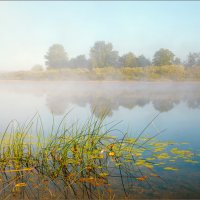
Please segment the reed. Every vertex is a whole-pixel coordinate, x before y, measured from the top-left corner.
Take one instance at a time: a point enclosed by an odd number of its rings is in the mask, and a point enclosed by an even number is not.
[[[93,199],[115,199],[115,192],[113,188],[116,179],[126,196],[128,196],[127,189],[131,182],[144,182],[150,185],[152,177],[162,179],[154,170],[155,167],[160,167],[166,170],[174,171],[179,170],[172,165],[179,160],[195,163],[192,151],[178,149],[173,142],[162,142],[155,139],[159,132],[152,137],[143,137],[143,132],[147,129],[145,128],[137,138],[129,137],[127,132],[121,133],[121,137],[114,137],[117,130],[115,124],[110,123],[106,124],[103,116],[100,120],[92,116],[82,125],[77,122],[67,127],[65,117],[57,127],[52,122],[52,129],[48,134],[44,130],[42,120],[37,114],[28,122],[21,125],[15,122],[10,123],[4,133],[1,133],[0,140],[0,199]]]

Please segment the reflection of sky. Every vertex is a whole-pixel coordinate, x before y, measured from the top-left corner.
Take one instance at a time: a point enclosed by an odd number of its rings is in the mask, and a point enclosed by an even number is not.
[[[185,141],[190,142],[193,146],[198,147],[199,145],[198,140],[200,136],[199,129],[200,131],[200,125],[199,121],[200,117],[200,111],[199,106],[195,109],[188,107],[187,103],[183,102],[174,105],[174,107],[169,110],[165,112],[160,113],[159,117],[154,121],[154,126],[152,125],[144,132],[152,135],[156,134],[157,129],[161,130],[168,129],[158,137],[160,138],[178,141]],[[0,95],[1,102],[0,107],[0,113],[1,111],[0,119],[1,123],[0,128],[4,129],[11,119],[16,119],[22,123],[26,120],[31,118],[36,112],[39,112],[44,122],[44,126],[47,128],[52,120],[52,116],[51,111],[46,101],[48,97],[45,95],[33,95],[31,92],[27,93],[16,93],[14,91],[10,92],[1,92]],[[137,135],[153,118],[159,111],[155,109],[155,107],[152,102],[147,102],[143,107],[136,105],[132,108],[126,108],[122,106],[118,105],[117,109],[114,105],[114,110],[112,111],[112,115],[108,115],[107,121],[113,121],[116,123],[122,120],[123,121],[115,127],[121,130],[125,130],[129,129],[132,134]],[[63,107],[67,113],[72,107],[73,109],[67,118],[67,122],[70,124],[75,120],[84,121],[91,113],[91,106],[88,102],[82,106],[77,105],[71,102],[72,103],[64,103],[67,105]],[[63,114],[55,116],[56,121],[62,120]],[[58,102],[53,103],[58,106],[62,103]],[[68,101],[67,97],[63,102]],[[101,110],[103,105],[99,108],[101,112]],[[101,102],[95,102],[98,103],[101,105]],[[119,98],[117,101],[120,102]],[[56,100],[60,98],[58,97]]]
[[[167,112],[161,113],[158,117],[154,122],[154,125],[150,125],[148,129],[144,132],[152,135],[156,134],[157,129],[161,131],[162,130],[167,129],[159,137],[159,139],[164,139],[184,142],[186,141],[190,143],[196,147],[200,147],[199,141],[200,139],[200,109],[194,109],[188,108],[187,104],[183,103],[179,103],[181,104],[176,105],[173,109]],[[123,121],[119,126],[118,124],[119,129],[124,129],[128,127],[131,132],[136,135],[141,132],[144,128],[159,112],[154,109],[151,102],[143,107],[136,107],[130,110],[125,108],[120,107],[119,110],[114,112],[110,120],[120,121],[123,115]]]

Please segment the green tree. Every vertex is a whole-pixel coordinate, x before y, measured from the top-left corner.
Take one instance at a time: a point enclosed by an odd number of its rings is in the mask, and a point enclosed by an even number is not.
[[[181,63],[181,62],[180,58],[176,57],[173,62],[173,64],[178,65],[182,64]]]
[[[137,62],[139,67],[143,67],[150,66],[151,65],[151,61],[144,56],[145,55],[139,55],[141,56],[137,57]]]
[[[137,67],[138,66],[137,61],[137,59],[135,55],[131,52],[130,52],[126,54],[121,57],[121,65],[124,67]]]
[[[70,64],[68,64],[72,67],[89,67],[89,62],[86,58],[85,55],[80,55],[75,58],[73,58],[70,60]]]
[[[48,51],[46,55],[45,56],[45,57],[47,61],[45,62],[49,69],[50,68],[63,68],[67,66],[68,59],[67,54],[65,51],[64,47],[62,45],[58,44],[55,44],[51,46]]]
[[[118,53],[117,51],[113,51],[113,45],[111,43],[107,43],[106,45],[105,41],[97,41],[94,45],[90,50],[90,54],[91,66],[94,67],[104,67],[113,66],[117,66],[118,62]]]
[[[174,60],[174,55],[170,50],[161,48],[161,49],[156,52],[155,52],[153,60],[153,64],[157,66],[170,65],[172,65]]]
[[[195,66],[200,66],[200,53],[189,53],[188,57],[187,58],[186,66],[190,67]]]

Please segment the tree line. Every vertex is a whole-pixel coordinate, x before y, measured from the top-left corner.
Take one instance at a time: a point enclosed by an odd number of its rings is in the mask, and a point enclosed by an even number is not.
[[[148,59],[144,55],[136,56],[133,52],[129,52],[121,56],[120,57],[118,51],[114,50],[112,43],[107,43],[104,41],[96,41],[90,51],[88,60],[85,55],[78,55],[77,57],[69,59],[68,55],[63,45],[59,44],[53,44],[48,50],[45,56],[47,69],[72,68],[89,68],[120,67],[145,67],[153,65],[153,66],[176,65],[183,65],[187,67],[200,66],[200,53],[189,53],[186,61],[182,62],[180,58],[176,57],[174,53],[168,49],[162,48],[155,52],[152,60]],[[40,66],[35,66],[35,70],[37,68],[39,69]]]

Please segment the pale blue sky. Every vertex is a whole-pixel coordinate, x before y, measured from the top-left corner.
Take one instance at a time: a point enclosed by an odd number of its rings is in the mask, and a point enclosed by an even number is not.
[[[185,59],[189,52],[200,52],[200,28],[199,24],[200,18],[200,2],[172,1],[167,2],[159,1],[144,1],[140,2],[132,1],[87,1],[66,2],[62,1],[58,2],[54,1],[46,2],[36,1],[28,2],[18,1],[4,2],[0,1],[0,71],[5,70],[12,70],[29,69],[35,64],[44,64],[44,55],[53,43],[58,43],[63,44],[70,58],[82,54],[89,55],[89,50],[95,41],[102,40],[113,43],[114,49],[119,51],[120,55],[130,51],[134,52],[136,56],[142,54],[151,59],[156,50],[162,47],[171,49],[180,59]]]

